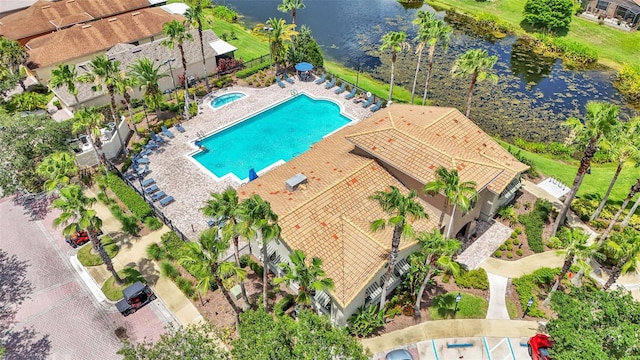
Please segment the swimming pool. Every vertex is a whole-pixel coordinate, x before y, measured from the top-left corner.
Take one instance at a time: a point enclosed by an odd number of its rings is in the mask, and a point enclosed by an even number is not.
[[[200,145],[209,150],[205,152],[198,152],[192,156],[194,160],[219,178],[232,174],[239,180],[246,179],[251,168],[259,172],[280,161],[288,161],[309,149],[312,144],[320,140],[328,134],[350,123],[350,119],[340,113],[340,108],[336,103],[326,100],[315,100],[304,94],[299,94],[293,98],[248,118],[232,126],[199,141]]]
[[[210,104],[212,108],[217,109],[224,106],[239,100],[247,96],[243,93],[237,92],[232,92],[230,93],[218,96],[211,100]]]

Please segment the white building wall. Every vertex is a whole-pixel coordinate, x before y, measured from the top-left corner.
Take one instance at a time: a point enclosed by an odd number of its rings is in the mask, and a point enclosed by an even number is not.
[[[97,150],[101,153],[103,152],[108,160],[114,158],[124,149],[118,137],[118,133],[114,131],[110,138],[107,140],[101,139],[102,143],[101,149]],[[94,149],[90,144],[82,148],[83,152],[75,156],[79,167],[81,168],[94,166],[98,164]],[[123,118],[118,127],[122,140],[125,144],[130,134],[131,130],[128,126],[128,124]]]

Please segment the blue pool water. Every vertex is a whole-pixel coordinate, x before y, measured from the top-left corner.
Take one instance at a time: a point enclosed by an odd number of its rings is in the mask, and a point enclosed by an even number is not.
[[[234,93],[230,93],[219,96],[213,99],[210,103],[212,107],[216,109],[245,97],[245,94],[237,92],[232,92]]]
[[[330,101],[324,100],[315,100],[301,93],[292,99],[251,117],[231,127],[202,139],[199,143],[209,151],[196,153],[193,158],[219,178],[231,173],[235,174],[240,180],[248,177],[249,170],[253,168],[258,172],[280,160],[288,161],[308,150],[311,145],[330,133],[349,123],[349,119],[341,114],[338,105]]]

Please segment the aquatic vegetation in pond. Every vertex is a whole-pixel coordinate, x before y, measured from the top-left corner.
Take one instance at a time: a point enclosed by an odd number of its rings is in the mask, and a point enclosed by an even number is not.
[[[618,73],[614,83],[616,87],[624,96],[627,101],[637,108],[640,108],[640,67],[636,66],[626,65]]]
[[[519,37],[514,43],[511,48],[510,67],[513,74],[519,77],[526,83],[529,90],[550,74],[553,68],[559,60],[555,57],[547,56],[536,51],[536,41],[529,37]]]

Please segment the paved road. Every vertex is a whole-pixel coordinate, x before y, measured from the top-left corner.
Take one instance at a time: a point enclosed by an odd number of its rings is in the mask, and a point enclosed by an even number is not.
[[[128,337],[133,341],[140,341],[146,337],[153,340],[158,338],[164,331],[164,325],[167,319],[159,309],[160,304],[155,302],[126,318],[122,317],[111,304],[98,303],[70,265],[69,256],[75,252],[64,241],[59,230],[53,229],[52,222],[56,215],[49,213],[43,221],[29,221],[22,208],[14,205],[10,199],[0,199],[0,248],[12,255],[16,255],[20,260],[28,262],[27,277],[32,284],[33,290],[29,299],[23,303],[16,316],[17,323],[16,329],[31,327],[39,334],[38,338],[47,337],[51,347],[40,351],[49,351],[47,358],[52,359],[122,359],[116,352],[121,346],[115,332],[120,327],[124,328]],[[18,356],[9,359],[32,359],[36,356]]]

